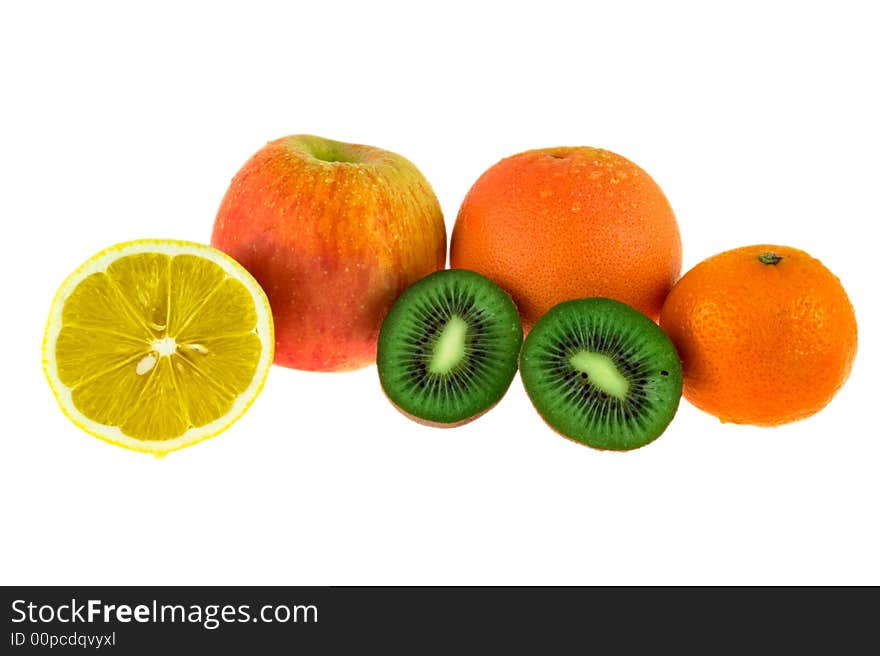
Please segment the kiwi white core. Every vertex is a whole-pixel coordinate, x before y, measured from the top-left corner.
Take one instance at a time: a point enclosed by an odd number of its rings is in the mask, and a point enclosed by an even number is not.
[[[586,373],[593,384],[605,393],[622,400],[625,399],[629,386],[629,381],[619,371],[611,358],[604,354],[586,351],[581,349],[570,356],[569,362],[574,369],[582,373]]]
[[[461,318],[453,314],[443,328],[433,347],[432,354],[428,369],[432,374],[446,374],[453,370],[463,359],[465,355],[465,347],[468,324]]]

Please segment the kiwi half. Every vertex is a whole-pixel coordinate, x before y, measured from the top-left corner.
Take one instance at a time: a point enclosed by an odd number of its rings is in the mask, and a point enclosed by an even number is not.
[[[515,374],[523,337],[519,314],[510,296],[488,278],[467,270],[456,269],[436,272],[411,285],[397,300],[384,320],[378,339],[377,367],[381,384],[387,396],[404,413],[424,423],[440,426],[456,426],[479,416],[498,402],[507,390]]]
[[[549,426],[565,437],[597,449],[629,450],[645,446],[662,434],[676,413],[682,393],[682,365],[673,345],[661,328],[649,318],[626,304],[606,298],[590,298],[563,302],[553,308],[537,321],[524,343],[520,359],[520,373],[528,396]]]

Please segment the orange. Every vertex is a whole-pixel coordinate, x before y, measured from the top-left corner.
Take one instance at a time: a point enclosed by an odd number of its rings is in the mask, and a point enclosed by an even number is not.
[[[838,278],[817,260],[800,250],[784,246],[758,245],[729,250],[705,260],[684,275],[667,298],[659,322],[677,348],[682,362],[684,395],[691,403],[726,422],[767,426],[782,424],[810,416],[826,406],[848,378],[857,348],[857,326],[853,307]]]
[[[553,306],[568,299],[598,296],[609,297],[628,304],[656,320],[664,300],[681,270],[681,242],[676,218],[662,190],[646,172],[629,160],[610,151],[588,147],[560,147],[527,151],[502,160],[484,172],[466,195],[457,217],[451,239],[450,263],[453,268],[471,269],[494,280],[510,294],[518,306],[526,329]]]

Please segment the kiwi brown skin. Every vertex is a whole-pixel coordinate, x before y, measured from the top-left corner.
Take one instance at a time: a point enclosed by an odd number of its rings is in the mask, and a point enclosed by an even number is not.
[[[406,417],[416,423],[427,427],[444,429],[459,427],[469,423],[481,417],[495,407],[498,402],[478,413],[472,416],[456,422],[448,423],[439,422],[423,419],[408,412],[399,406],[385,392],[385,395],[394,408]]]
[[[599,451],[605,453],[625,454],[640,450],[653,443],[653,441],[625,450],[611,448],[609,447],[597,446],[589,444],[564,434],[553,426],[539,410],[538,412],[539,416],[547,427],[551,429],[556,434],[564,438],[569,442],[576,444],[581,447],[594,451]]]

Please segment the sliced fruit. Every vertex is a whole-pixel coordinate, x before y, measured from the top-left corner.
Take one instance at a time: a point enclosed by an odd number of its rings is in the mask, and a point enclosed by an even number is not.
[[[662,331],[651,319],[627,305],[607,298],[587,298],[560,303],[539,319],[525,341],[520,358],[521,377],[528,395],[544,420],[561,435],[594,448],[609,450],[630,450],[646,445],[662,434],[676,413],[682,393],[681,364],[674,346]]]
[[[463,270],[447,270],[434,273],[413,284],[401,295],[388,314],[381,328],[378,344],[377,368],[383,389],[395,406],[409,416],[423,423],[444,427],[456,426],[476,418],[496,404],[508,389],[517,369],[517,359],[522,340],[522,328],[517,310],[511,298],[492,281],[474,272]]]
[[[173,240],[139,240],[115,245],[90,258],[66,279],[55,295],[46,328],[43,346],[43,368],[61,409],[77,426],[99,438],[130,449],[162,455],[206,439],[226,429],[245,412],[262,389],[272,360],[274,345],[272,315],[266,295],[251,275],[231,257],[207,245]]]

